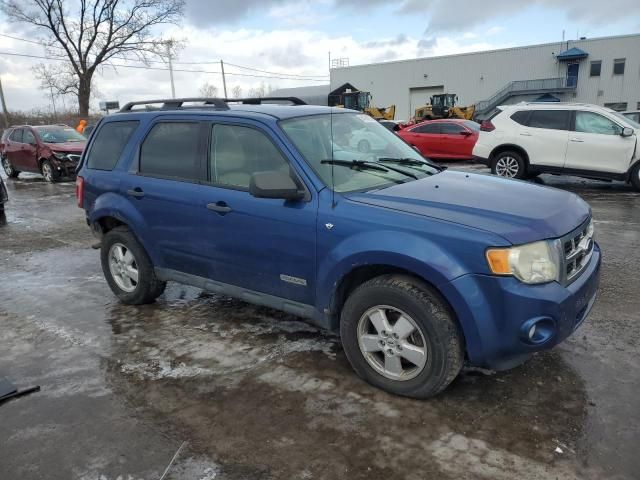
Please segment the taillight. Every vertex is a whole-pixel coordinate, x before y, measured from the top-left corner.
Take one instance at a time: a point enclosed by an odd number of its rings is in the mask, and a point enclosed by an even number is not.
[[[76,192],[77,204],[79,208],[83,208],[84,192],[84,178],[80,176],[76,176]]]
[[[490,120],[484,120],[481,122],[480,129],[482,131],[489,132],[495,130],[495,127]]]

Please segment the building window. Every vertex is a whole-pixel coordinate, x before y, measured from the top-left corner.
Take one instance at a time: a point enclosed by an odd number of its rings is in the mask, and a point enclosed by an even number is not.
[[[604,103],[604,107],[609,108],[616,111],[623,111],[627,110],[627,102],[613,102],[609,103]]]
[[[622,75],[624,74],[625,66],[625,59],[614,59],[613,74],[616,75]]]
[[[601,72],[601,66],[602,62],[600,61],[592,61],[590,64],[590,76],[592,77],[596,77],[600,76]]]
[[[637,103],[637,110],[640,110],[640,101],[638,102]]]

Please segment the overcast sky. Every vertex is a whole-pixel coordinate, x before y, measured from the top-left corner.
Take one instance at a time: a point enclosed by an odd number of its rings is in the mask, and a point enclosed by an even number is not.
[[[222,84],[218,60],[223,59],[226,64],[228,93],[235,86],[242,87],[243,95],[263,82],[273,88],[328,83],[328,56],[348,58],[350,65],[560,41],[564,29],[568,40],[579,36],[596,37],[640,32],[640,3],[636,0],[531,0],[526,3],[508,0],[244,0],[187,0],[186,14],[181,27],[168,26],[162,29],[163,36],[185,40],[185,46],[175,61],[176,70],[205,70],[213,73],[191,72],[175,72],[176,96],[194,96],[205,83],[215,84],[222,96]],[[105,67],[93,80],[98,93],[91,104],[96,107],[99,100],[118,100],[122,103],[135,99],[170,96],[169,72],[162,70]],[[12,57],[0,53],[0,72],[9,110],[51,107],[50,98],[41,91],[31,72],[31,67],[42,60]],[[45,50],[40,46],[0,36],[0,52],[8,52],[43,55]],[[37,33],[20,24],[10,23],[0,14],[0,33],[37,41]],[[286,76],[310,76],[309,80],[298,77],[280,78],[262,78],[245,75]],[[242,69],[231,64],[267,71],[275,74]],[[161,62],[153,67],[165,68]]]

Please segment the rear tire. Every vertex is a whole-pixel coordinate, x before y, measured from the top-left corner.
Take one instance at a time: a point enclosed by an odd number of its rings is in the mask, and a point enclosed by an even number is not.
[[[150,259],[143,247],[128,227],[118,226],[109,231],[103,238],[101,244],[101,261],[103,273],[113,293],[125,304],[136,305],[150,303],[163,293],[167,283],[158,279]]]
[[[462,338],[452,312],[437,292],[427,285],[409,276],[383,275],[362,284],[348,297],[341,314],[341,339],[346,356],[356,373],[367,382],[390,393],[416,398],[426,398],[437,394],[446,388],[457,376],[463,364],[464,355]]]
[[[631,171],[630,180],[632,184],[636,190],[640,191],[640,162],[638,162],[633,168]]]
[[[526,164],[521,154],[514,151],[504,151],[495,155],[492,164],[491,170],[493,174],[506,178],[524,179],[527,175]]]
[[[11,163],[7,157],[3,157],[2,160],[2,165],[5,172],[8,178],[17,178],[21,172],[14,169]]]

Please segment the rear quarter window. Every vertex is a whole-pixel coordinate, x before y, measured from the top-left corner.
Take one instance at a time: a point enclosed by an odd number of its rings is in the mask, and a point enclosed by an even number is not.
[[[113,170],[121,156],[123,151],[131,136],[139,125],[139,121],[115,121],[104,124],[97,133],[93,141],[87,156],[87,167],[92,169],[101,170]]]

